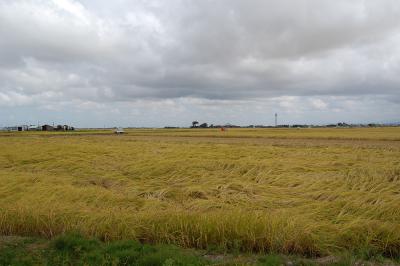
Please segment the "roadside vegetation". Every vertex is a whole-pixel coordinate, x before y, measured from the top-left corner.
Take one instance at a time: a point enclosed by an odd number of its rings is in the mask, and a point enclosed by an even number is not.
[[[175,265],[184,266],[189,265],[193,266],[209,264],[207,260],[196,254],[192,251],[185,251],[173,246],[160,245],[156,246],[152,246],[140,243],[132,240],[120,241],[105,243],[93,238],[84,238],[78,234],[69,234],[58,237],[51,241],[41,239],[29,238],[15,238],[9,237],[0,242],[0,265],[97,265],[158,265],[163,266]]]
[[[98,252],[102,258],[107,256],[108,243],[144,243],[154,245],[173,245],[201,250],[216,250],[220,253],[232,252],[292,255],[316,258],[348,253],[365,259],[389,258],[395,261],[400,258],[400,145],[398,128],[368,128],[350,132],[345,129],[279,129],[231,129],[226,132],[196,130],[132,130],[121,136],[102,133],[90,135],[71,133],[0,134],[0,235],[7,236],[13,235],[52,239],[69,232],[76,232],[85,239],[95,237],[101,247]],[[195,263],[204,263],[201,256]]]
[[[215,250],[203,250],[183,249],[170,245],[150,245],[131,240],[125,240],[102,242],[95,238],[86,238],[76,233],[71,233],[58,236],[51,240],[29,237],[18,237],[12,236],[0,237],[0,265],[17,265],[21,266],[44,265],[77,265],[100,266],[104,265],[169,266],[187,266],[218,265],[222,266],[237,265],[271,266],[290,265],[375,265],[396,265],[400,262],[381,257],[365,257],[361,254],[351,254],[347,253],[319,258],[307,258],[291,255],[291,256],[275,254],[253,254],[236,252],[232,253],[219,253]]]

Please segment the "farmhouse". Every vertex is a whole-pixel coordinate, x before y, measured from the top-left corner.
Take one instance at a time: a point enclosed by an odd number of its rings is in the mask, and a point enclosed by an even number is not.
[[[28,130],[28,126],[26,125],[21,125],[17,126],[13,126],[4,128],[8,131],[24,131]]]
[[[43,125],[42,127],[42,131],[53,131],[54,129],[54,127],[46,124],[47,125]]]

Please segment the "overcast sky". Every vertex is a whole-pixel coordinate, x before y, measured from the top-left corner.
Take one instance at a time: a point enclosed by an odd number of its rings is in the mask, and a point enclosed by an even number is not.
[[[255,124],[273,124],[275,111],[279,114],[279,123],[384,122],[400,121],[400,2],[396,0],[210,0],[78,0],[0,0],[0,126],[19,124],[56,123],[68,123],[79,127],[126,126],[185,126],[196,120],[212,123]]]

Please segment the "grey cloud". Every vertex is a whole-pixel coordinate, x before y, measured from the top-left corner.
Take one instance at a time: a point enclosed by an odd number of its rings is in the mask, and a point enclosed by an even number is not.
[[[21,105],[28,105],[37,102],[80,102],[105,103],[147,101],[174,99],[182,105],[182,99],[198,99],[237,102],[261,99],[285,97],[310,97],[309,108],[328,108],[334,105],[318,101],[318,97],[381,97],[394,104],[398,104],[400,79],[398,75],[400,68],[400,7],[398,0],[367,1],[357,0],[353,1],[303,0],[296,1],[250,0],[189,1],[177,0],[166,1],[122,0],[113,1],[71,0],[3,0],[0,6],[0,105],[14,101]]]

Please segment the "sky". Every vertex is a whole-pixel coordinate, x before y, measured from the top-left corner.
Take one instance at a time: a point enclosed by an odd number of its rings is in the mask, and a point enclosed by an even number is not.
[[[400,122],[400,1],[393,0],[162,0],[0,0],[0,127],[21,124],[68,124],[78,127],[101,127],[126,126],[145,127],[188,126],[195,120],[211,124],[274,125],[274,114],[278,112],[278,124],[321,124],[342,122],[355,123],[380,122]]]

